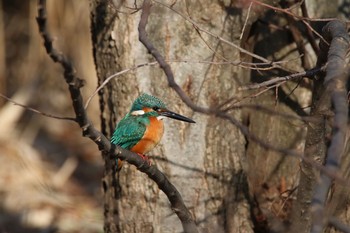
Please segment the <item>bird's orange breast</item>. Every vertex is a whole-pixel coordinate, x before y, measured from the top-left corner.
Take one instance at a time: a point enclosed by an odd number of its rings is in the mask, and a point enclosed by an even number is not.
[[[159,120],[155,117],[150,117],[150,124],[148,125],[144,135],[140,141],[134,146],[130,149],[133,153],[134,152],[142,154],[146,154],[150,151],[158,144],[161,139],[163,135],[164,130],[163,121]]]

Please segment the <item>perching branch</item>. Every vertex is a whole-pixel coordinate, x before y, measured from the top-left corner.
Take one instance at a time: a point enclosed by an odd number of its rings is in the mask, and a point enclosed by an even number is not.
[[[40,33],[44,41],[44,45],[47,53],[54,62],[58,62],[64,69],[64,78],[68,86],[72,101],[74,111],[76,116],[76,120],[82,130],[84,137],[88,137],[96,143],[101,151],[108,152],[113,160],[118,158],[136,166],[138,170],[148,175],[168,197],[172,208],[182,222],[185,232],[198,232],[190,213],[186,207],[179,192],[177,190],[169,181],[163,173],[158,170],[155,166],[151,166],[137,154],[124,149],[118,146],[112,145],[108,139],[100,132],[95,128],[88,117],[84,107],[84,104],[80,89],[83,87],[83,80],[79,79],[76,75],[74,68],[69,60],[63,55],[58,52],[53,46],[52,39],[48,32],[47,25],[46,0],[38,0],[38,14],[37,21]]]
[[[345,144],[348,115],[348,109],[346,84],[349,77],[349,73],[346,67],[346,55],[349,50],[350,38],[347,32],[346,24],[339,21],[332,21],[323,28],[324,38],[330,43],[329,47],[325,45],[328,62],[326,70],[327,74],[324,81],[324,85],[326,88],[326,92],[330,93],[332,103],[334,110],[334,118],[332,130],[332,136],[331,143],[327,151],[327,155],[326,159],[325,168],[330,171],[335,172],[339,172],[339,163],[344,150]],[[324,206],[326,202],[329,190],[332,183],[332,178],[322,173],[320,179],[320,181],[316,187],[312,201],[313,219],[311,231],[313,233],[323,232],[323,228],[326,226],[327,222],[326,216],[324,212]]]

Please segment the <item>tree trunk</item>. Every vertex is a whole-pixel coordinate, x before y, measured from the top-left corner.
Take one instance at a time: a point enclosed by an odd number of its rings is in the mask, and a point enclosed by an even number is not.
[[[165,134],[160,144],[149,155],[153,163],[168,176],[171,182],[177,187],[199,226],[201,232],[253,232],[248,199],[247,179],[242,169],[243,158],[245,150],[245,139],[236,127],[223,120],[195,113],[185,106],[176,94],[168,85],[162,70],[156,66],[149,66],[128,73],[113,80],[100,94],[102,117],[102,130],[110,136],[116,124],[129,109],[132,102],[141,92],[150,93],[164,100],[169,109],[192,118],[198,123],[192,125],[165,119]],[[237,50],[204,33],[197,32],[192,25],[177,13],[154,1],[146,30],[151,41],[167,60],[176,61],[170,63],[176,80],[191,98],[200,105],[215,107],[229,98],[237,96],[237,83],[247,76],[247,72],[237,66],[229,65],[212,65],[202,61],[216,61],[226,59],[238,61],[241,57]],[[169,206],[169,202],[154,183],[132,166],[126,164],[117,175],[121,190],[112,187],[113,183],[111,166],[107,166],[104,180],[105,196],[105,230],[111,232],[182,232],[180,222]],[[141,7],[141,2],[127,1],[113,4],[105,1],[92,0],[92,27],[94,54],[99,84],[109,75],[140,64],[155,61],[138,40],[138,33],[137,29],[140,18],[140,11],[135,12],[129,7]],[[177,1],[171,8],[190,17],[202,27],[234,43],[239,43],[239,36],[245,20],[240,12],[232,12],[230,6],[221,5],[217,2],[207,1]],[[240,111],[231,113],[239,120]],[[110,163],[106,157],[106,164]]]

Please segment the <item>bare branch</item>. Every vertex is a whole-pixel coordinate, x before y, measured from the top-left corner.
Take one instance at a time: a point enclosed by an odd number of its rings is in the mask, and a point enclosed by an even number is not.
[[[42,112],[38,110],[28,106],[21,104],[6,96],[0,93],[0,97],[1,97],[14,104],[15,105],[19,106],[29,111],[42,115],[46,117],[62,120],[66,120],[75,121],[77,120],[75,118],[67,117],[61,117],[53,115],[48,113]]]
[[[87,109],[93,97],[105,86],[113,79],[132,70],[133,70],[146,66],[150,66],[158,64],[157,62],[152,62],[150,63],[146,63],[140,64],[134,67],[127,69],[121,71],[110,76],[106,78],[102,84],[98,87],[96,89],[93,93],[94,94],[91,94],[87,100],[84,108]]]
[[[290,81],[288,80],[304,77],[308,77],[310,78],[314,76],[321,71],[325,70],[325,66],[322,67],[317,67],[310,70],[305,71],[281,77],[276,77],[272,79],[265,81],[261,83],[258,83],[245,86],[239,88],[239,90],[246,90],[257,89],[268,86],[274,84],[282,82]]]
[[[347,225],[343,223],[338,219],[334,217],[331,217],[329,220],[329,224],[331,225],[338,230],[340,230],[342,232],[346,233],[350,233],[350,227]]]
[[[242,30],[241,34],[239,39],[242,40],[245,29],[247,25],[248,19],[249,19],[252,6],[253,2],[250,2],[248,9],[247,14]]]
[[[324,85],[331,96],[331,100],[334,108],[334,118],[331,143],[327,151],[325,167],[328,171],[335,172],[339,172],[339,163],[344,150],[345,144],[348,115],[348,109],[346,85],[347,80],[349,77],[349,73],[346,67],[346,60],[345,62],[347,51],[349,50],[350,38],[347,32],[346,24],[339,21],[330,21],[323,29],[324,37],[331,43],[326,52],[328,55],[327,74],[324,81]],[[312,202],[313,218],[311,233],[315,233],[322,232],[326,224],[325,219],[324,206],[326,202],[329,189],[332,183],[332,178],[324,174],[321,174],[320,181],[317,185],[314,194]]]
[[[319,52],[319,48],[315,38],[312,32],[308,26],[307,28],[307,36],[308,40],[314,51],[317,55]],[[309,16],[305,1],[302,1],[301,8],[303,17],[308,18],[309,18]]]
[[[266,114],[292,120],[297,120],[307,122],[313,122],[315,121],[312,117],[308,116],[302,116],[290,114],[278,111],[273,110],[267,107],[260,105],[247,104],[244,104],[240,105],[235,105],[227,107],[226,107],[224,111],[227,111],[235,109],[244,109],[244,108],[248,109],[252,109],[258,111],[260,111]]]
[[[328,43],[317,31],[313,29],[309,23],[306,21],[316,21],[321,22],[319,21],[326,22],[336,20],[337,20],[336,18],[332,18],[314,19],[302,16],[297,15],[291,12],[290,9],[284,9],[277,7],[275,7],[257,0],[253,0],[251,1],[257,4],[274,10],[274,11],[281,12],[298,19],[302,21],[308,29],[310,31],[314,33],[325,43]],[[305,11],[304,12],[305,14]]]

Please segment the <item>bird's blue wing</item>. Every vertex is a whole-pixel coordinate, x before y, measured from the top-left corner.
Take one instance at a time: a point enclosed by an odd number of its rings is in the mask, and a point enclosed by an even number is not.
[[[130,149],[140,141],[140,140],[143,136],[146,130],[146,125],[136,117],[131,116],[129,115],[122,119],[118,124],[115,130],[111,139],[111,143],[118,145],[125,149]]]

